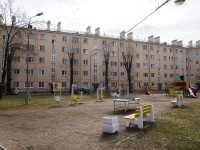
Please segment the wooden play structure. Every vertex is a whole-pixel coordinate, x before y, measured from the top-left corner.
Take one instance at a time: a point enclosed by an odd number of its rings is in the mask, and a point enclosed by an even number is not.
[[[147,83],[149,84],[142,84],[141,88],[140,86],[138,93],[139,91],[139,94],[144,94],[149,95],[153,94],[152,91],[151,83]]]

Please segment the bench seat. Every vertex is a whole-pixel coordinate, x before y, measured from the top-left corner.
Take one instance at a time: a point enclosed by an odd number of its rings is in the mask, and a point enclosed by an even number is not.
[[[135,124],[138,125],[138,128],[141,129],[143,128],[143,119],[146,118],[151,122],[154,122],[154,106],[152,105],[146,105],[138,107],[137,107],[135,111],[136,112],[130,115],[124,116],[123,119],[125,119],[125,125],[126,127],[130,127],[131,124]]]

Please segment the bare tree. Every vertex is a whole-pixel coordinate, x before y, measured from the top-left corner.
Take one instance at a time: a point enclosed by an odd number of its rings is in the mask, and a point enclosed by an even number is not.
[[[133,46],[131,42],[127,42],[122,46],[120,46],[120,47],[122,54],[123,61],[127,74],[127,78],[129,86],[129,92],[132,92],[133,91],[132,86],[132,77],[131,73],[132,75],[133,63]]]
[[[103,54],[104,63],[105,69],[105,81],[106,93],[108,97],[109,95],[109,89],[108,84],[109,86],[109,80],[108,75],[109,77],[108,73],[109,75],[109,64],[110,58],[109,60],[110,56],[109,45],[109,40],[108,39],[104,39],[102,44],[104,47],[102,52]]]
[[[77,55],[75,55],[79,53],[80,45],[79,37],[73,36],[69,36],[66,43],[67,45],[67,52],[70,64],[69,63],[70,67],[69,66],[70,70],[70,94],[71,92],[72,85],[74,82],[74,65],[78,65],[79,63],[79,59],[76,59]]]
[[[26,25],[27,15],[23,12],[22,12],[20,8],[14,9],[14,0],[9,0],[5,3],[0,2],[0,10],[3,14],[0,14],[0,34],[3,41],[2,45],[1,46],[1,50],[3,51],[2,62],[2,72],[1,76],[0,95],[0,99],[2,99],[3,90],[5,82],[7,76],[7,89],[8,95],[11,91],[11,83],[12,77],[11,79],[12,62],[15,55],[15,54],[19,53],[24,50],[26,46],[24,40],[24,36],[21,35],[24,33],[24,29]]]

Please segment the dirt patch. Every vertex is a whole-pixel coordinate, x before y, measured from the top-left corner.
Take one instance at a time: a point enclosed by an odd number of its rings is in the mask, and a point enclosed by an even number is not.
[[[70,106],[69,103],[63,103],[61,107],[50,107],[38,109],[30,109],[14,111],[0,111],[0,144],[10,150],[62,150],[69,149],[71,150],[76,149],[86,150],[90,149],[97,150],[102,149],[106,149],[112,146],[118,145],[131,136],[132,137],[136,136],[134,133],[140,130],[135,126],[128,130],[125,127],[124,123],[123,116],[133,113],[133,110],[128,110],[126,113],[123,109],[115,112],[113,110],[113,100],[105,100],[102,102],[97,102],[93,101],[87,101],[83,104],[77,104],[73,106]],[[165,112],[171,109],[170,98],[164,94],[146,95],[137,95],[135,94],[132,96],[141,98],[141,105],[153,103],[155,111],[155,120],[162,116]],[[109,115],[118,116],[119,129],[117,133],[113,134],[102,134],[102,117]],[[190,99],[184,98],[185,102],[192,100]],[[137,106],[133,105],[133,109]],[[144,126],[144,127],[148,127],[148,124]]]

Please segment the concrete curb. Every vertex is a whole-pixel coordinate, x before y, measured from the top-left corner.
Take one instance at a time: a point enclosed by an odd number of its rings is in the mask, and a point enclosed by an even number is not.
[[[0,144],[0,150],[9,150],[7,149],[3,146]]]

